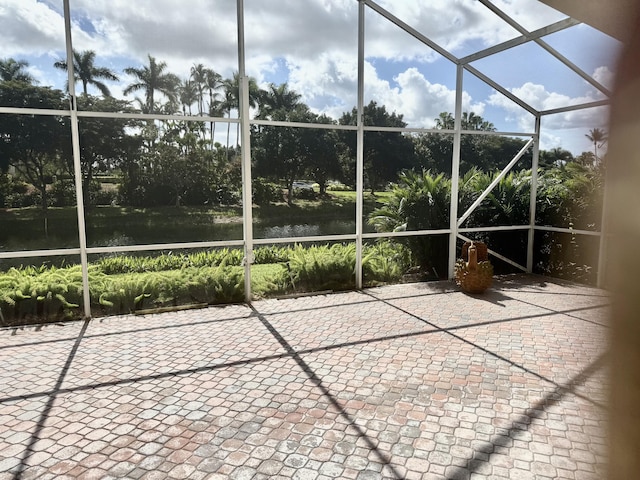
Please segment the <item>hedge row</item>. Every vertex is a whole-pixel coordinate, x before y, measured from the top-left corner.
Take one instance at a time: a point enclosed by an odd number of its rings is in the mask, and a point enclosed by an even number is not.
[[[93,315],[125,314],[146,309],[195,304],[215,304],[241,302],[244,298],[244,273],[241,250],[224,249],[190,254],[165,254],[153,257],[145,256],[120,256],[101,259],[89,266],[89,286],[91,305]],[[0,324],[4,326],[48,322],[79,318],[83,315],[82,300],[83,294],[81,266],[76,265],[62,268],[44,266],[13,268],[0,274]],[[268,274],[255,275],[253,291],[265,296],[299,292],[352,289],[355,285],[355,244],[335,244],[322,246],[264,247],[256,250],[256,265],[268,268]],[[365,248],[363,263],[365,277],[370,284],[398,281],[409,266],[409,254],[403,246],[389,242],[381,242]]]

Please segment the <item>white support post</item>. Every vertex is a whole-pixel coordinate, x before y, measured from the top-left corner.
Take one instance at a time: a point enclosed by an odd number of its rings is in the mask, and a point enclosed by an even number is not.
[[[457,248],[458,224],[457,220],[458,210],[458,200],[461,144],[462,110],[463,78],[464,69],[462,65],[457,65],[456,76],[456,92],[455,109],[454,132],[454,138],[452,158],[451,185],[450,212],[449,256],[448,269],[448,278],[454,278],[454,273],[455,263],[457,256]]]
[[[240,139],[242,163],[242,179],[243,225],[244,257],[244,280],[245,302],[250,303],[252,299],[251,282],[251,267],[254,261],[253,245],[252,202],[252,183],[250,142],[249,107],[249,80],[246,74],[244,49],[244,0],[237,0],[238,46],[240,102],[239,106],[240,126]]]
[[[527,273],[533,273],[533,268],[534,239],[535,237],[536,211],[537,191],[537,174],[539,163],[539,146],[540,134],[541,116],[536,114],[535,123],[535,133],[533,149],[531,173],[530,192],[530,217],[527,248]]]
[[[358,81],[357,104],[357,134],[356,161],[356,257],[355,273],[356,289],[362,289],[363,285],[363,270],[362,266],[363,252],[363,208],[364,156],[364,45],[365,23],[365,6],[362,0],[360,0],[358,12]]]
[[[77,219],[78,223],[80,256],[82,276],[83,296],[83,309],[85,318],[91,318],[91,313],[90,292],[89,288],[86,228],[83,191],[82,188],[82,180],[81,159],[79,143],[79,131],[77,109],[77,99],[75,93],[75,82],[73,60],[73,52],[71,34],[71,26],[69,0],[64,0],[63,5],[65,25],[66,51],[70,105],[70,117],[73,161],[74,169],[74,178],[76,197]]]

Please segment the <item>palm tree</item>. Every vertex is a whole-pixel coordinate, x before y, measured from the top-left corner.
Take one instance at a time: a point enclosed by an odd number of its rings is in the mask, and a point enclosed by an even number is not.
[[[368,223],[374,226],[378,232],[407,231],[424,230],[446,228],[449,221],[449,215],[451,188],[451,181],[442,173],[436,174],[426,170],[419,172],[408,170],[398,174],[398,182],[392,189],[389,196],[384,205],[375,209],[369,214]],[[425,272],[436,271],[440,277],[446,272],[447,238],[439,235],[408,236],[404,241],[409,247],[415,259]]]
[[[157,91],[165,95],[172,102],[176,102],[177,98],[177,88],[180,83],[179,78],[174,74],[165,72],[167,66],[166,62],[157,62],[155,58],[148,54],[149,65],[141,68],[128,67],[123,70],[126,74],[134,76],[137,80],[126,87],[123,92],[126,95],[133,92],[141,90],[145,91],[146,107],[148,112],[153,114],[154,106],[154,94]]]
[[[441,129],[446,129],[450,130],[454,129],[455,124],[455,120],[452,114],[447,112],[441,112],[436,120],[435,118],[436,124],[436,128]]]
[[[208,112],[210,116],[217,116],[222,114],[222,110],[219,101],[215,100],[218,95],[217,91],[222,85],[222,76],[213,70],[207,68],[205,81],[205,85],[209,93],[209,97]],[[214,143],[215,127],[215,122],[210,122],[211,144],[213,148]]]
[[[82,52],[78,52],[73,50],[73,61],[74,79],[81,82],[83,87],[83,92],[85,96],[88,94],[87,89],[88,85],[93,85],[106,97],[112,96],[107,86],[98,79],[114,81],[120,80],[112,71],[105,67],[97,67],[94,63],[96,55],[95,51],[91,50],[87,50]],[[54,67],[64,70],[68,70],[68,65],[66,61],[61,60],[54,63]],[[67,83],[67,89],[70,87]]]
[[[199,116],[204,114],[204,94],[206,86],[207,76],[207,68],[201,63],[199,64],[195,64],[191,67],[190,72],[190,78],[197,92],[198,112]]]
[[[264,119],[271,118],[274,112],[281,110],[287,112],[293,111],[300,101],[301,95],[294,91],[289,89],[288,84],[284,83],[278,86],[272,83],[271,83],[266,91],[262,91],[261,97],[259,118]]]
[[[198,86],[192,80],[187,80],[182,82],[179,88],[179,98],[182,105],[183,114],[187,115],[187,109],[190,116],[192,114],[191,107],[194,103],[199,102]]]
[[[238,72],[234,72],[232,78],[223,79],[222,84],[225,97],[223,105],[225,110],[230,118],[232,109],[239,109],[240,91],[240,77]],[[254,78],[250,77],[249,80],[249,106],[256,108],[260,95],[260,91]],[[227,152],[229,147],[230,123],[228,123],[227,138]],[[237,135],[237,145],[239,141],[239,132]],[[237,129],[239,130],[239,123]]]
[[[32,75],[24,70],[30,65],[27,61],[21,60],[16,61],[14,58],[8,58],[0,61],[0,80],[5,81],[15,81],[27,83],[37,83]]]
[[[584,135],[593,143],[594,147],[594,155],[597,163],[599,159],[598,154],[598,149],[602,147],[606,142],[608,140],[606,132],[605,132],[599,128],[594,128],[590,130],[589,134]]]

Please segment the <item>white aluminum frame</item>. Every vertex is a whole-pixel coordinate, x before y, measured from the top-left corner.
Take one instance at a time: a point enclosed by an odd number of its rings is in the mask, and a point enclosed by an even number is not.
[[[528,234],[527,260],[525,267],[491,250],[490,254],[526,272],[533,272],[534,231],[548,231],[601,237],[598,264],[598,286],[603,286],[606,261],[605,214],[603,209],[602,232],[535,225],[537,178],[541,116],[607,105],[609,99],[542,111],[536,109],[471,65],[475,61],[528,42],[534,42],[609,98],[611,92],[546,43],[542,37],[580,24],[577,20],[567,18],[531,32],[525,29],[489,0],[478,1],[522,35],[500,44],[461,58],[456,57],[427,36],[404,22],[372,0],[358,0],[358,40],[357,122],[356,126],[271,121],[250,118],[248,84],[245,67],[244,16],[244,0],[237,0],[238,68],[240,83],[239,118],[225,118],[221,117],[79,111],[76,102],[71,27],[70,0],[63,0],[65,27],[65,40],[70,96],[70,108],[66,110],[0,107],[0,114],[17,114],[65,116],[70,117],[79,236],[78,248],[0,252],[0,259],[71,255],[79,255],[82,267],[84,311],[85,318],[91,316],[88,273],[88,254],[151,251],[174,249],[240,247],[244,248],[245,286],[245,301],[251,302],[251,269],[254,245],[315,242],[322,241],[354,241],[356,245],[356,288],[363,288],[362,257],[363,239],[391,238],[421,235],[449,235],[448,275],[452,278],[456,255],[457,239],[470,240],[463,233],[526,230]],[[82,117],[193,121],[210,121],[220,123],[239,124],[242,149],[242,168],[243,240],[167,243],[110,247],[88,247],[87,243],[81,172],[78,120]],[[357,136],[356,159],[356,207],[355,230],[353,234],[276,238],[254,238],[251,195],[252,174],[251,170],[250,129],[252,125],[266,125],[355,131]],[[381,233],[365,233],[363,220],[364,136],[365,131],[453,134],[452,179],[449,229]],[[365,16],[368,12],[380,15],[456,65],[456,88],[454,129],[376,127],[364,125]],[[479,135],[502,135],[532,137],[466,212],[458,216],[460,144],[462,134]],[[463,79],[465,70],[508,98],[535,117],[535,132],[494,132],[461,130]],[[529,225],[494,226],[466,228],[461,225],[530,147],[533,151],[530,208]],[[606,205],[607,193],[606,187],[604,194]]]

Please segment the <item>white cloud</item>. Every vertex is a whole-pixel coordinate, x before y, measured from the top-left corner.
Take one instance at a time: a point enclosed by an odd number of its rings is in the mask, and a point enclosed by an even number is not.
[[[380,104],[385,105],[388,111],[395,112],[403,115],[405,122],[411,127],[425,127],[429,128],[435,126],[435,120],[441,112],[453,112],[455,105],[455,90],[450,89],[445,85],[429,82],[418,69],[411,67],[393,78],[397,85],[393,86],[387,81],[378,77],[378,73],[369,63],[365,78],[365,104],[370,100],[375,100]],[[474,102],[467,92],[463,92],[463,111],[473,111],[479,115],[484,114],[484,104],[480,102]]]
[[[0,37],[2,41],[3,57],[18,57],[30,54],[36,51],[41,55],[57,50],[64,50],[64,25],[63,18],[56,12],[46,5],[35,0],[4,0],[0,6]]]
[[[597,81],[605,87],[610,89],[613,88],[614,80],[614,73],[606,66],[599,66],[594,72],[592,76]]]

